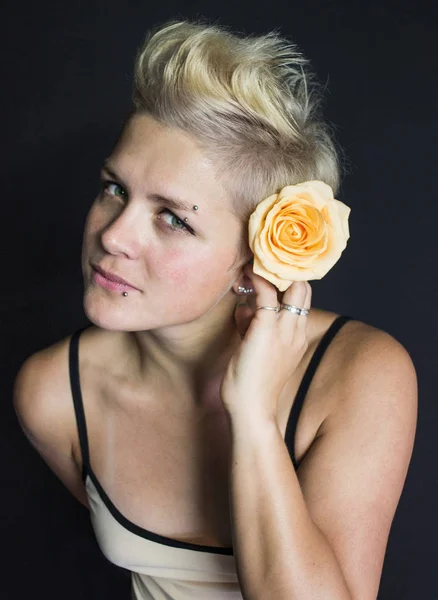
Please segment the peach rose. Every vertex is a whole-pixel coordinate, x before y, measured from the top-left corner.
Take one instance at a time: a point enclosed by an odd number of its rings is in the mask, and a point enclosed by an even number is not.
[[[254,254],[253,271],[275,285],[280,292],[286,290],[293,281],[320,279],[333,267],[340,257],[350,236],[348,220],[351,209],[343,203],[333,198],[333,188],[321,181],[308,181],[283,187],[278,194],[273,194],[260,202],[250,217],[248,226],[250,247]]]

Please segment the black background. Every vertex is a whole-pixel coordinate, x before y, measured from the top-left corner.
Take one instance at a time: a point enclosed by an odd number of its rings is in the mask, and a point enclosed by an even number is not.
[[[98,188],[99,170],[130,106],[133,60],[148,28],[169,18],[207,17],[246,33],[265,33],[275,27],[295,41],[311,61],[319,79],[328,86],[324,114],[336,127],[337,138],[350,162],[338,198],[351,207],[350,239],[342,258],[323,280],[312,282],[314,306],[349,315],[389,332],[407,348],[416,366],[419,384],[419,410],[416,442],[406,483],[391,529],[378,599],[438,600],[437,403],[437,241],[437,74],[438,43],[437,8],[425,3],[353,1],[218,3],[216,7],[206,2],[71,1],[55,3],[28,1],[2,4],[1,66],[3,151],[1,160],[2,242],[0,286],[2,410],[1,419],[2,492],[1,523],[3,547],[0,597],[9,600],[43,596],[46,600],[129,598],[129,574],[107,562],[93,537],[88,511],[71,496],[23,436],[12,408],[12,381],[21,363],[29,355],[67,335],[88,322],[82,310],[81,241],[85,217]]]

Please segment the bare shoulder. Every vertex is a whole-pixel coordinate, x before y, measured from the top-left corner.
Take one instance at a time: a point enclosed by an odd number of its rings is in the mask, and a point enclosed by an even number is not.
[[[376,427],[389,437],[393,436],[395,444],[399,436],[403,437],[407,455],[411,452],[415,434],[418,404],[418,388],[416,370],[409,352],[396,338],[386,331],[352,318],[338,332],[333,342],[330,364],[325,366],[330,373],[330,387],[331,395],[336,398],[319,429],[317,437],[332,435],[337,435],[347,427],[353,429],[357,426],[362,432],[368,426],[377,433]]]
[[[32,441],[37,441],[41,437],[50,436],[51,441],[64,452],[70,452],[72,441],[77,438],[76,419],[72,397],[72,393],[70,381],[69,354],[72,333],[51,345],[40,350],[26,358],[20,367],[15,377],[13,387],[13,405],[21,425],[25,432]],[[80,340],[81,361],[93,360],[93,356],[100,357],[108,346],[105,334],[110,333],[93,326],[82,331]]]
[[[411,357],[407,349],[393,336],[386,331],[361,321],[352,319],[341,328],[336,337],[341,360],[338,361],[339,368],[338,379],[344,392],[340,397],[345,401],[358,395],[359,390],[370,389],[374,386],[388,386],[392,389],[401,389],[407,384],[411,391],[416,389],[416,371]]]
[[[401,376],[415,380],[416,374],[412,360],[408,351],[396,338],[387,332],[362,321],[351,318],[339,330],[330,345],[330,370],[343,388],[348,382],[357,381],[359,373],[363,376],[384,377],[390,367],[392,373],[399,372]],[[315,344],[320,341],[323,334],[339,315],[329,311],[318,310],[318,317],[314,327],[315,335]]]
[[[55,343],[38,351],[26,358],[20,366],[13,383],[13,406],[22,430],[29,441],[47,464],[81,503],[88,506],[82,482],[73,457],[73,441],[77,436],[77,428],[70,383],[69,364],[69,351],[71,334]]]
[[[68,349],[71,335],[30,355],[21,365],[14,379],[13,392],[13,399],[14,407],[21,424],[25,426],[29,434],[37,437],[41,426],[53,430],[52,435],[57,436],[67,445],[65,433],[71,428],[71,417],[73,416],[70,390],[68,384],[69,378]]]
[[[386,331],[352,318],[338,330],[320,367],[316,398],[320,398],[320,404],[325,408],[321,411],[315,438],[331,430],[344,427],[346,419],[363,418],[365,412],[367,418],[385,418],[388,412],[405,419],[412,429],[416,422],[417,406],[417,380],[415,367],[408,351],[396,338]],[[312,352],[324,333],[339,315],[326,311],[318,310],[313,331],[315,338],[309,347]]]

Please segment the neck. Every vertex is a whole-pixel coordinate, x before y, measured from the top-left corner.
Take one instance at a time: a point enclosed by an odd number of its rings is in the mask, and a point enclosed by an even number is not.
[[[138,358],[139,375],[141,382],[159,382],[159,386],[169,391],[173,390],[182,398],[188,398],[187,402],[193,405],[203,405],[212,401],[212,395],[217,396],[220,383],[229,361],[240,340],[234,321],[234,311],[237,300],[235,294],[228,294],[213,309],[196,321],[166,328],[128,333],[132,337]]]

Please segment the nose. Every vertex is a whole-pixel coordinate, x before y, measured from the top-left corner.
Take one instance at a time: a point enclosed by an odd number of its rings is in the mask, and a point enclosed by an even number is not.
[[[103,229],[100,237],[103,248],[110,254],[124,254],[130,258],[134,258],[138,256],[142,243],[144,244],[146,224],[145,219],[140,217],[137,211],[131,210],[127,207],[119,215],[114,217]]]

